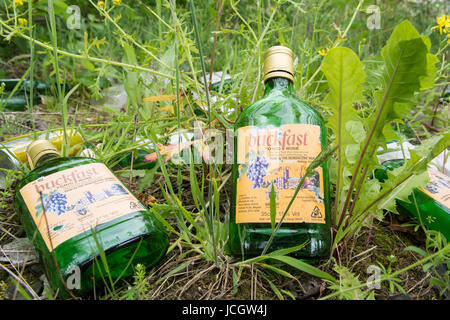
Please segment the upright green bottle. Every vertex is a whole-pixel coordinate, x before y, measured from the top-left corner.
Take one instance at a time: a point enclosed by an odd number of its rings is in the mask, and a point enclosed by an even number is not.
[[[168,243],[168,235],[159,221],[145,208],[104,164],[91,158],[72,157],[61,157],[56,148],[48,140],[36,140],[27,147],[27,157],[33,169],[19,184],[15,196],[15,205],[26,232],[40,255],[48,280],[55,291],[59,290],[60,296],[69,297],[69,289],[75,295],[87,295],[95,289],[97,293],[103,293],[105,284],[109,289],[118,279],[132,275],[134,265],[139,263],[148,267],[156,263],[165,253]]]
[[[320,114],[308,104],[299,100],[294,96],[293,83],[293,55],[291,49],[281,46],[274,46],[265,53],[264,71],[265,92],[263,98],[247,108],[241,113],[235,124],[235,146],[233,172],[233,184],[229,247],[233,255],[252,256],[261,254],[267,244],[272,232],[270,213],[270,194],[273,185],[276,196],[276,222],[280,220],[308,166],[326,145],[326,127]],[[277,234],[267,252],[279,249],[305,244],[304,248],[294,253],[294,256],[307,260],[318,260],[329,256],[331,240],[329,192],[329,181],[327,165],[325,162],[321,167],[317,168],[314,176],[307,178],[286,216]]]

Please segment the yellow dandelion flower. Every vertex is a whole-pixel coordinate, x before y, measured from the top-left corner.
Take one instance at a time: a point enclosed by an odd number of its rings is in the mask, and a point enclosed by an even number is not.
[[[122,1],[123,0],[113,0],[113,4],[117,6],[121,5]]]
[[[323,56],[327,55],[326,54],[329,50],[328,46],[327,48],[325,48],[318,50],[318,53]]]
[[[23,18],[18,18],[18,21],[20,25],[25,26],[27,25],[27,19]]]
[[[448,15],[442,15],[441,17],[437,17],[436,19],[437,25],[431,28],[432,30],[437,29],[439,29],[440,34],[450,32],[450,16]]]
[[[24,5],[23,4],[23,0],[14,0],[14,6],[16,7]]]
[[[103,1],[98,1],[97,6],[103,8],[105,7],[105,2]]]

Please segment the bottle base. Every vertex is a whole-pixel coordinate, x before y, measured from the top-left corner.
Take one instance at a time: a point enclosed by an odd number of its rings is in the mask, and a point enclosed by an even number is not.
[[[306,262],[314,262],[324,260],[329,258],[330,252],[331,235],[323,230],[326,225],[319,226],[314,229],[308,229],[293,225],[288,228],[280,228],[267,251],[269,253],[277,250],[290,248],[304,244],[302,248],[288,255]],[[245,259],[261,255],[268,243],[272,231],[272,227],[257,227],[246,224],[244,235],[239,237],[237,232],[232,232],[235,236],[230,238],[229,249],[231,255]]]
[[[148,268],[154,265],[160,260],[167,250],[167,246],[161,245],[155,247],[156,240],[154,235],[150,234],[146,236],[139,236],[128,240],[115,247],[110,248],[104,252],[104,257],[106,261],[103,260],[102,255],[98,255],[80,265],[80,277],[79,288],[69,288],[75,296],[79,296],[86,297],[92,295],[94,291],[103,288],[107,288],[106,292],[110,292],[114,289],[111,283],[116,284],[122,279],[126,279],[134,274],[134,266],[141,264]],[[68,285],[68,281],[69,277],[65,277]],[[67,292],[63,295],[67,297]]]

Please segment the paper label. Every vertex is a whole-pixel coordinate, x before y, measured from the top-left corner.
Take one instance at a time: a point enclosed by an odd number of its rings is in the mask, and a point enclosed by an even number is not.
[[[428,169],[428,172],[430,179],[429,183],[423,188],[418,188],[432,198],[446,207],[450,209],[450,180],[448,176],[434,169]]]
[[[49,250],[51,251],[63,242],[84,232],[92,229],[99,225],[115,219],[127,214],[145,209],[141,203],[135,198],[103,163],[91,163],[68,169],[42,177],[24,186],[20,192],[31,215]]]
[[[237,157],[239,168],[239,177],[237,181],[236,208],[236,223],[270,223],[270,198],[271,188],[273,184],[276,197],[276,221],[279,222],[308,166],[321,151],[320,126],[305,124],[290,124],[279,127],[260,128],[252,126],[248,126],[238,129],[238,144]],[[284,219],[282,223],[325,223],[324,189],[322,168],[317,168],[315,174],[305,180],[303,187],[297,195],[290,209]]]

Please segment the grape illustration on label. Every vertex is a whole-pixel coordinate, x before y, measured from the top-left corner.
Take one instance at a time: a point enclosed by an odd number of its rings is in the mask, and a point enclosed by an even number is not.
[[[54,190],[48,194],[41,193],[36,200],[38,203],[35,208],[36,210],[35,216],[38,217],[42,213],[44,208],[46,213],[54,213],[58,216],[66,212],[67,208],[66,206],[67,202],[67,196],[58,192],[57,190]],[[41,197],[43,201],[39,201]]]

